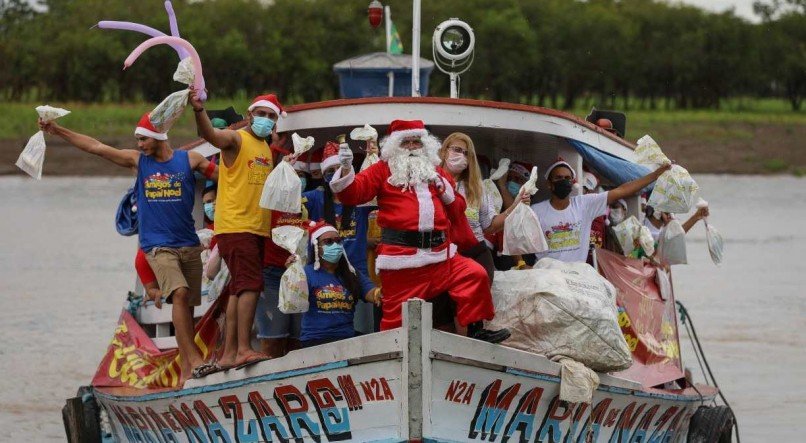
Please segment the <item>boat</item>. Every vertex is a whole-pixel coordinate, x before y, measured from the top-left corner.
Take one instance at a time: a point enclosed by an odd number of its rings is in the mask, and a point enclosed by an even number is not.
[[[155,316],[148,306],[141,306],[134,317],[124,311],[108,351],[92,385],[67,402],[64,413],[70,441],[99,441],[101,433],[116,442],[256,442],[260,441],[461,442],[485,441],[598,442],[649,442],[730,441],[731,416],[714,405],[717,387],[691,383],[682,364],[673,294],[662,297],[653,282],[647,292],[619,299],[620,325],[633,350],[634,366],[621,373],[599,374],[600,384],[589,404],[560,401],[561,365],[537,354],[474,340],[432,328],[430,304],[416,299],[404,304],[404,327],[295,351],[283,357],[190,380],[179,388],[171,377],[171,337],[156,337],[171,332],[164,323],[170,310]],[[531,106],[479,100],[427,97],[379,97],[328,101],[290,106],[278,130],[313,137],[322,144],[367,123],[382,133],[393,119],[421,119],[440,139],[455,131],[468,133],[481,156],[527,161],[543,170],[560,155],[581,173],[583,162],[611,182],[619,183],[644,172],[634,162],[634,145],[592,123],[563,112]],[[215,334],[202,338],[204,325],[217,329],[216,301],[208,301],[209,307],[197,330],[206,356],[215,350]],[[201,141],[184,147],[209,154],[216,149]],[[149,356],[134,353],[136,345],[152,350]],[[640,206],[637,197],[627,203],[634,214]],[[138,337],[129,336],[137,326],[142,328]],[[142,368],[151,368],[151,375],[143,376]],[[610,256],[612,266],[624,265]],[[536,199],[547,198],[544,190]]]

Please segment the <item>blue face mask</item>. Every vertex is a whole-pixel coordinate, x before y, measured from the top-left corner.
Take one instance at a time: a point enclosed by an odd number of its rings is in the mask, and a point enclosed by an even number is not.
[[[214,220],[214,202],[208,202],[203,205],[205,214],[209,220]]]
[[[323,177],[325,182],[329,185],[335,174],[335,171],[329,171],[328,173],[324,174],[324,176]]]
[[[507,184],[507,188],[509,192],[513,197],[517,195],[521,189],[521,185],[516,182],[510,180]]]
[[[306,189],[307,183],[307,178],[305,177],[299,177],[299,178],[301,182],[301,189],[304,191]]]
[[[262,117],[254,116],[251,128],[255,135],[261,138],[265,138],[269,136],[275,124],[274,120],[267,117]]]
[[[337,243],[333,243],[325,246],[323,248],[322,258],[327,261],[331,263],[338,263],[342,256],[344,252],[343,246]]]

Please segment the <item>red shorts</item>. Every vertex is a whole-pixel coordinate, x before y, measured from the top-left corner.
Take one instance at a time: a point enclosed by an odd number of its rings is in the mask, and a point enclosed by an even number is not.
[[[216,235],[219,251],[230,272],[230,280],[227,286],[228,293],[238,297],[244,291],[262,292],[263,286],[263,279],[262,268],[264,244],[265,238],[252,233],[228,233]]]

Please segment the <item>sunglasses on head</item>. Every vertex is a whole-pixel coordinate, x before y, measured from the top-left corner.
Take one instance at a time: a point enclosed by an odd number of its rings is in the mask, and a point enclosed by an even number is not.
[[[328,246],[334,244],[341,244],[342,242],[342,238],[340,237],[332,237],[334,238],[321,239],[321,243],[325,246]]]

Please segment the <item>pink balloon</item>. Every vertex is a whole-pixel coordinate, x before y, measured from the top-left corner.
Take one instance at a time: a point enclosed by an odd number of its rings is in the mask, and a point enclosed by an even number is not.
[[[96,25],[102,29],[107,29],[124,30],[138,32],[154,37],[167,36],[163,32],[145,25],[130,22],[112,21],[101,21]],[[178,54],[180,61],[190,55],[184,48],[175,44],[170,44]]]
[[[198,54],[194,47],[188,42],[182,38],[170,36],[158,36],[147,40],[141,44],[131,52],[124,62],[124,69],[129,68],[144,51],[153,46],[160,44],[167,44],[173,46],[177,46],[186,50],[191,58],[194,70],[194,81],[193,85],[195,90],[199,92],[199,98],[204,102],[207,97],[205,89],[205,84],[202,72],[202,65]]]

